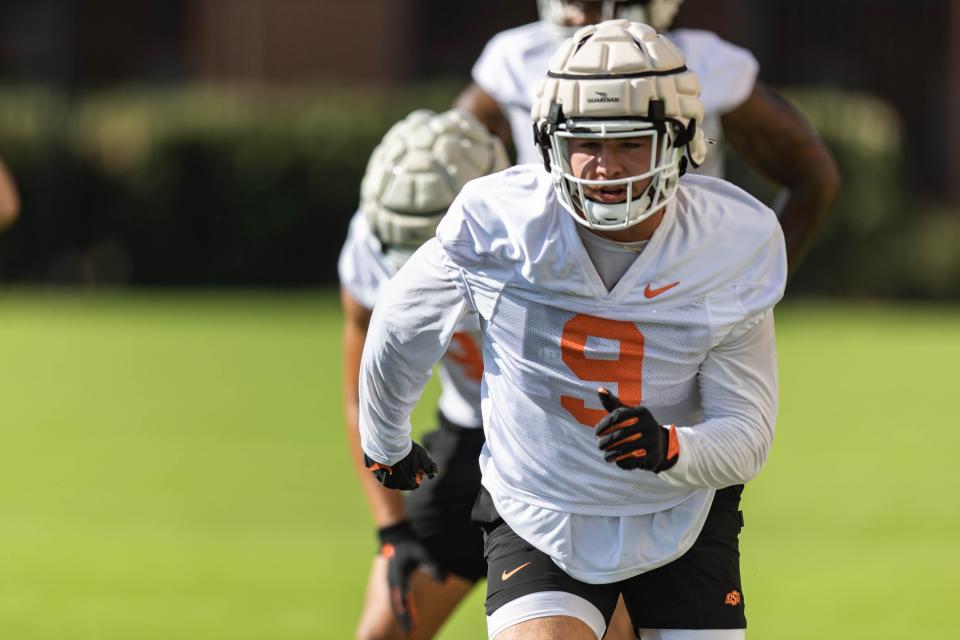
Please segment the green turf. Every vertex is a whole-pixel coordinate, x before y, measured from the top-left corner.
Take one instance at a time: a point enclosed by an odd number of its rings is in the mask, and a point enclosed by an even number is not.
[[[85,296],[30,292],[0,293],[0,638],[35,639],[351,638],[374,541],[369,518],[345,453],[339,382],[339,312],[333,295],[139,294]],[[960,477],[952,464],[960,445],[954,398],[959,393],[960,309],[916,306],[840,306],[793,303],[782,308],[778,319],[782,397],[778,434],[769,464],[746,492],[743,561],[751,638],[954,638],[951,605],[960,593]],[[442,634],[445,640],[485,637],[479,589]],[[419,411],[414,422],[428,424],[430,410]]]

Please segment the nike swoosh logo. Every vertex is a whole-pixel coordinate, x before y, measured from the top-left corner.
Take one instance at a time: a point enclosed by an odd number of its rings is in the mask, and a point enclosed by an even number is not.
[[[654,289],[648,284],[644,290],[644,294],[645,298],[650,299],[654,298],[667,291],[680,284],[680,281]]]
[[[532,560],[519,566],[508,572],[503,570],[501,577],[501,581],[506,581],[512,577],[515,574],[524,568],[531,564]]]

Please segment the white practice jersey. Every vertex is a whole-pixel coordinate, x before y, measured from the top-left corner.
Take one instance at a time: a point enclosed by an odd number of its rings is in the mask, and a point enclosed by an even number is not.
[[[487,441],[481,457],[483,480],[501,516],[519,535],[551,557],[567,573],[585,582],[604,583],[624,579],[669,562],[686,551],[698,535],[716,489],[745,482],[760,470],[772,442],[777,394],[772,308],[783,294],[787,266],[782,233],[773,212],[736,187],[716,178],[687,175],[646,247],[610,291],[605,287],[580,239],[574,219],[559,204],[549,175],[536,165],[524,165],[468,183],[439,226],[437,238],[423,245],[397,275],[376,308],[363,357],[360,383],[362,448],[375,460],[391,464],[409,452],[409,413],[463,313],[479,313],[482,331],[484,367],[482,406]],[[661,423],[677,425],[680,453],[677,465],[662,473],[624,470],[604,461],[592,428],[605,416],[596,393],[599,386],[610,388],[628,405],[644,404]]]
[[[518,164],[542,162],[542,155],[533,140],[531,110],[537,88],[547,74],[550,58],[564,40],[556,28],[542,21],[500,32],[490,40],[472,70],[473,81],[497,101],[510,123]],[[705,110],[705,121],[702,125],[707,137],[719,142],[722,136],[720,117],[743,103],[753,90],[758,71],[758,63],[750,52],[723,40],[713,33],[700,30],[678,29],[665,34],[685,54],[687,67],[698,73],[702,89],[701,97]],[[706,163],[696,171],[701,174],[723,177],[723,158],[718,146],[708,153]]]
[[[468,428],[482,428],[480,408],[480,386],[482,374],[482,357],[480,349],[480,337],[475,316],[468,316],[461,323],[451,340],[450,347],[440,361],[439,371],[441,386],[439,409],[447,419],[460,426]],[[340,255],[338,266],[340,282],[350,295],[366,308],[373,309],[383,286],[395,273],[398,267],[392,264],[362,213],[358,211],[351,221],[347,238]]]

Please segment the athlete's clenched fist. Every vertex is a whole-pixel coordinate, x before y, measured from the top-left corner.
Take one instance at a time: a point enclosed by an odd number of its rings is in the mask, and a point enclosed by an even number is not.
[[[614,395],[604,388],[599,388],[599,396],[602,404],[609,413],[595,426],[595,433],[599,440],[599,448],[604,451],[604,459],[624,469],[642,469],[658,473],[672,467],[676,462],[680,452],[675,426],[665,427],[656,420],[647,408],[640,406],[633,407],[625,405]]]
[[[433,479],[439,470],[438,466],[423,447],[414,441],[411,450],[404,458],[392,465],[388,465],[375,461],[364,453],[364,464],[376,477],[383,486],[391,489],[404,490],[416,489],[420,484],[424,476]]]

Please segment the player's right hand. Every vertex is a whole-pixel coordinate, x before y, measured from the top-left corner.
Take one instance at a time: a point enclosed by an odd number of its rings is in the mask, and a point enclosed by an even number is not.
[[[405,457],[393,465],[387,465],[373,460],[364,452],[364,464],[384,487],[400,490],[413,490],[419,486],[424,476],[431,479],[435,477],[439,470],[436,463],[422,446],[413,441],[411,450]]]
[[[415,535],[408,522],[404,521],[381,529],[378,533],[381,541],[381,554],[388,558],[388,570],[387,574],[391,607],[394,616],[406,634],[414,634],[416,627],[416,611],[410,590],[411,575],[417,568],[422,567],[429,572],[434,579],[440,582],[446,579],[446,574],[432,559],[426,549]]]

